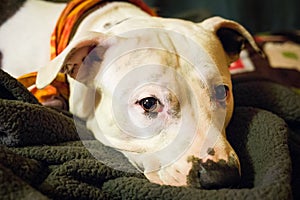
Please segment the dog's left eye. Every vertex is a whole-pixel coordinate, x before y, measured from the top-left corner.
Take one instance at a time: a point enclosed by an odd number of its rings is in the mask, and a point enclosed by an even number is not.
[[[159,107],[160,103],[158,99],[154,97],[147,97],[142,99],[138,102],[141,107],[147,112],[158,112]]]
[[[229,91],[229,87],[225,85],[220,85],[216,86],[214,90],[215,90],[215,96],[217,100],[221,102],[225,101],[228,95]]]

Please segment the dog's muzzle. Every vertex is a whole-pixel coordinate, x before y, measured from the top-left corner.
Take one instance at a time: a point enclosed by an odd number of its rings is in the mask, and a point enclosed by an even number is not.
[[[204,163],[202,159],[191,157],[189,162],[192,162],[192,168],[188,176],[188,185],[199,188],[208,189],[232,188],[238,186],[240,179],[240,173],[238,161],[233,157],[229,157],[228,162],[222,160],[215,162],[209,159]]]

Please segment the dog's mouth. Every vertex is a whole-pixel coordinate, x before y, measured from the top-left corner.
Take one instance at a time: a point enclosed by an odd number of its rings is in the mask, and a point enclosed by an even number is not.
[[[188,161],[192,163],[192,167],[187,177],[187,185],[198,188],[209,189],[232,188],[234,188],[238,186],[240,182],[240,176],[239,169],[234,158],[230,157],[227,162],[222,159],[217,162],[215,162],[209,159],[205,162],[201,159],[191,156]]]

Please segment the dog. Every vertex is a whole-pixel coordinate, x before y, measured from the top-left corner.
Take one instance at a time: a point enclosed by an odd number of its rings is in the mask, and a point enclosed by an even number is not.
[[[69,107],[72,113],[87,121],[88,127],[99,141],[122,152],[135,167],[143,172],[149,181],[162,185],[181,186],[190,186],[208,189],[215,189],[235,186],[239,183],[241,172],[238,156],[227,140],[225,130],[232,116],[234,103],[230,73],[228,69],[229,64],[237,60],[246,40],[255,50],[260,51],[249,32],[241,25],[236,22],[218,17],[212,17],[198,23],[177,19],[152,16],[140,7],[129,2],[119,1],[106,3],[86,16],[80,23],[69,44],[60,54],[44,67],[38,69],[36,84],[39,89],[51,84],[59,72],[67,73],[70,87]],[[40,52],[43,56],[49,52]]]

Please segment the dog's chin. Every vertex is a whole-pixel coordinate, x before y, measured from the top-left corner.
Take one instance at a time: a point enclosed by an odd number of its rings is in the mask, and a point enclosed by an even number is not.
[[[191,164],[186,162],[182,163],[176,162],[169,166],[161,168],[160,170],[145,173],[145,175],[150,182],[162,185],[179,186],[189,186],[187,177],[192,166]]]
[[[162,185],[179,186],[186,186],[201,189],[210,189],[233,188],[238,186],[240,180],[240,176],[237,169],[234,167],[229,167],[226,165],[224,165],[224,169],[226,169],[227,173],[223,173],[223,171],[213,169],[217,166],[218,168],[220,163],[215,163],[211,161],[206,163],[202,163],[201,159],[198,159],[197,162],[193,162],[192,166],[190,165],[187,166],[187,169],[180,169],[174,164],[170,166],[164,168],[157,171],[153,171],[145,174],[145,175],[150,182]],[[207,170],[201,166],[204,166],[212,168]],[[200,170],[205,170],[205,173],[200,174]],[[199,165],[200,162],[205,165]],[[225,175],[226,179],[223,179]]]
[[[203,189],[214,189],[229,188],[233,188],[238,186],[240,181],[240,173],[238,160],[234,156],[230,156],[226,161],[222,159],[216,162],[207,157],[203,159],[198,158],[194,156],[189,156],[185,155],[170,165],[166,166],[154,171],[144,173],[147,178],[150,182],[156,183],[161,185],[182,186],[186,186]]]

